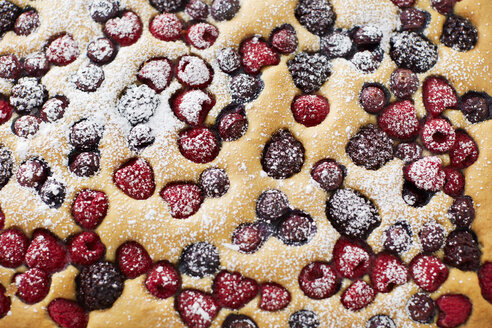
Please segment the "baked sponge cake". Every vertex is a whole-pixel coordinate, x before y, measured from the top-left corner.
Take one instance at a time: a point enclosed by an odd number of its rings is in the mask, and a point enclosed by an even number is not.
[[[0,0],[0,328],[89,328],[109,327],[336,328],[491,327],[492,318],[492,119],[491,0],[71,0]]]

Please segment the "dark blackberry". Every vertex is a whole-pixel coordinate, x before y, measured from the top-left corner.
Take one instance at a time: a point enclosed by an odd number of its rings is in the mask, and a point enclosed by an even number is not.
[[[438,251],[442,246],[444,242],[445,235],[444,234],[444,229],[442,225],[434,221],[430,221],[423,226],[419,234],[420,241],[423,251],[430,253]]]
[[[202,172],[200,176],[200,185],[206,197],[220,197],[226,194],[229,189],[230,182],[225,170],[217,168],[212,167]]]
[[[461,228],[465,228],[469,227],[472,223],[475,217],[475,211],[474,207],[473,200],[470,196],[461,196],[456,198],[455,198],[448,212],[448,216],[451,221],[456,227]]]
[[[396,328],[396,326],[394,322],[391,318],[386,315],[377,315],[372,317],[368,320],[366,324],[366,328]]]
[[[15,5],[8,1],[0,1],[0,35],[8,31],[13,29],[15,22],[21,11],[21,9]]]
[[[41,188],[39,193],[42,201],[50,207],[53,208],[59,208],[63,204],[65,197],[66,193],[65,186],[61,183],[52,178],[48,178]]]
[[[258,328],[258,327],[255,321],[251,318],[245,315],[241,314],[229,314],[224,321],[221,327],[224,328]]]
[[[327,81],[331,73],[331,69],[328,58],[317,53],[309,54],[311,53],[301,52],[292,59],[287,62],[288,68],[292,76],[295,85],[305,93],[313,93],[319,90],[323,84]]]
[[[136,150],[140,150],[153,144],[155,140],[154,134],[152,130],[149,126],[143,124],[139,124],[132,128],[129,133],[128,138],[128,142],[131,147]]]
[[[213,245],[206,242],[199,242],[188,246],[184,249],[181,255],[178,266],[180,272],[192,276],[202,278],[208,275],[211,275],[215,273],[219,270],[220,260],[218,249]]]
[[[478,39],[478,32],[475,26],[467,19],[456,15],[452,15],[447,17],[446,21],[443,26],[442,35],[441,33],[440,41],[446,46],[454,49],[460,51],[468,51],[472,49],[476,46]]]
[[[346,32],[340,31],[336,31],[320,38],[320,52],[330,58],[336,58],[340,57],[347,58],[350,56],[354,48],[354,44],[352,40]]]
[[[429,202],[433,195],[433,193],[418,188],[411,182],[405,179],[402,189],[402,197],[405,203],[410,206],[415,207],[420,207],[425,206]]]
[[[186,6],[185,11],[192,19],[197,20],[204,20],[208,17],[209,13],[209,7],[207,4],[200,0],[190,0]]]
[[[390,56],[397,66],[403,68],[407,68],[416,73],[424,73],[434,66],[437,62],[438,56],[437,46],[434,44],[424,36],[415,32],[404,31],[402,32],[398,32],[392,35],[390,41]]]
[[[103,134],[104,127],[98,123],[92,120],[85,119],[73,125],[69,137],[69,141],[72,146],[81,150],[88,150],[97,148],[100,140]]]
[[[486,120],[489,116],[489,112],[492,111],[492,98],[485,94],[473,92],[469,92],[462,97],[461,108],[462,113],[463,113],[469,122],[473,123],[477,123]]]
[[[415,161],[420,158],[422,157],[422,152],[423,150],[421,146],[415,143],[401,143],[396,146],[395,151],[395,156],[400,159],[406,163],[409,163]]]
[[[298,21],[309,31],[314,34],[322,36],[327,34],[332,28],[335,22],[336,15],[331,4],[328,0],[300,0],[295,10],[295,15]]]
[[[353,56],[350,61],[358,70],[365,74],[372,73],[378,69],[383,59],[384,55],[380,48],[375,49],[377,50],[365,50],[357,52]]]
[[[12,94],[10,98],[10,102],[12,106],[14,106],[17,112],[23,114],[29,113],[31,111],[38,108],[43,104],[45,99],[47,95],[47,92],[43,84],[39,83],[39,82],[36,78],[28,77],[24,77],[19,79],[17,84],[12,87]]]
[[[231,20],[236,14],[240,8],[240,4],[239,0],[213,0],[211,7],[211,14],[214,19],[218,21]]]
[[[327,202],[326,209],[326,214],[328,219],[334,228],[341,234],[353,238],[357,238],[366,239],[370,234],[381,222],[378,211],[372,202],[360,193],[351,189],[337,189],[332,195]]]
[[[423,324],[430,323],[433,321],[436,311],[435,303],[427,294],[421,293],[417,293],[412,296],[409,300],[407,304],[407,310],[409,315],[411,319],[415,321]]]
[[[115,17],[118,13],[119,9],[119,5],[120,5],[118,0],[93,0],[89,6],[90,14],[94,21],[101,23],[104,23],[111,18]]]
[[[14,26],[14,30],[17,35],[22,35],[26,36],[31,34],[34,30],[38,28],[40,23],[39,19],[39,15],[36,10],[31,10],[23,13],[18,17],[16,21]]]
[[[10,151],[6,148],[0,145],[0,189],[8,182],[12,174],[13,164],[12,155]]]
[[[71,172],[80,177],[89,177],[95,174],[99,171],[100,163],[100,159],[98,154],[94,152],[83,152],[73,157],[69,166]]]
[[[369,170],[377,170],[393,158],[393,145],[386,133],[372,125],[368,125],[361,128],[357,134],[350,139],[345,150],[349,156],[356,165],[364,167]]]
[[[288,322],[289,322],[289,327],[292,328],[318,328],[320,325],[319,319],[318,315],[314,312],[309,310],[300,310],[290,315]]]
[[[106,309],[110,308],[123,292],[124,286],[124,276],[114,264],[109,262],[99,262],[83,268],[77,279],[77,298],[80,304],[89,311],[96,310]]]
[[[443,259],[445,263],[464,271],[476,271],[480,265],[481,252],[475,236],[469,230],[455,230],[449,234],[444,247],[444,255]]]
[[[246,103],[251,101],[257,98],[263,87],[263,82],[258,78],[245,74],[238,74],[231,79],[229,83],[229,87],[233,101],[236,103]]]
[[[143,84],[139,86],[135,85],[130,86],[124,93],[118,101],[117,108],[121,115],[123,116],[133,125],[147,122],[154,113],[159,104],[159,98],[155,91],[150,88],[147,85]]]
[[[305,151],[302,143],[295,138],[289,130],[279,130],[272,135],[271,139],[265,146],[261,161],[262,166],[267,175],[275,179],[286,179],[300,172],[304,163],[305,157],[304,155]]]
[[[241,59],[239,53],[233,48],[224,48],[219,51],[216,58],[220,69],[226,73],[230,74],[234,72],[240,68],[241,64]]]
[[[389,252],[400,254],[408,250],[410,246],[412,241],[412,237],[411,230],[408,224],[404,222],[398,222],[385,230],[383,238],[384,242],[383,243],[384,248]]]
[[[105,78],[104,72],[102,68],[93,64],[88,64],[88,65],[81,67],[74,76],[73,79],[76,86],[79,90],[86,92],[93,92],[97,90],[103,82]]]

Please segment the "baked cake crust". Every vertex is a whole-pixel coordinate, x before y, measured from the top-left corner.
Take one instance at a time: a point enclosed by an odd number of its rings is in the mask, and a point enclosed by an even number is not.
[[[97,91],[88,94],[77,90],[70,81],[72,75],[89,60],[83,55],[66,67],[53,66],[42,80],[50,95],[63,94],[70,100],[69,113],[27,141],[13,134],[10,123],[0,125],[0,143],[12,151],[15,167],[29,157],[39,156],[49,163],[52,173],[67,186],[66,200],[59,209],[48,208],[31,189],[21,187],[13,177],[0,191],[0,206],[5,215],[5,228],[17,227],[30,236],[36,228],[47,228],[63,240],[83,230],[71,217],[72,200],[83,189],[103,190],[109,200],[108,213],[96,230],[106,248],[106,260],[114,262],[118,246],[129,240],[137,241],[146,249],[154,262],[162,260],[177,264],[183,247],[197,241],[206,241],[218,247],[222,269],[236,271],[259,282],[276,282],[288,289],[292,297],[287,309],[274,312],[258,310],[259,296],[238,311],[221,309],[210,327],[220,327],[228,314],[237,312],[253,317],[259,327],[288,327],[289,316],[297,310],[308,309],[318,314],[322,327],[364,327],[368,319],[377,314],[388,314],[399,327],[437,327],[435,323],[424,325],[411,321],[405,309],[409,297],[420,289],[412,280],[388,293],[379,293],[372,304],[356,312],[341,307],[340,295],[352,283],[345,278],[338,294],[323,300],[312,300],[299,287],[298,276],[304,266],[315,261],[331,261],[333,247],[340,235],[325,217],[327,194],[311,179],[310,170],[317,161],[324,158],[334,158],[347,169],[344,186],[358,191],[372,201],[378,209],[382,222],[367,239],[375,254],[382,251],[382,235],[386,228],[403,219],[411,223],[415,232],[431,218],[442,224],[448,233],[454,229],[446,214],[453,198],[440,191],[426,205],[418,208],[407,206],[401,196],[404,163],[396,157],[378,170],[368,170],[354,164],[346,152],[346,144],[364,125],[377,123],[376,116],[363,111],[359,103],[359,93],[365,82],[377,82],[389,88],[390,75],[397,66],[386,53],[378,70],[370,74],[359,72],[348,60],[333,59],[331,76],[318,93],[329,99],[330,111],[326,119],[316,127],[308,128],[296,122],[290,111],[292,99],[301,92],[294,85],[287,63],[295,54],[281,55],[279,64],[262,69],[261,78],[265,86],[257,99],[246,105],[248,129],[244,136],[233,142],[223,142],[218,158],[206,164],[195,164],[181,155],[177,145],[178,132],[186,126],[177,119],[164,116],[155,126],[163,130],[153,145],[138,153],[153,167],[156,192],[148,199],[138,200],[128,197],[113,182],[114,172],[129,159],[137,156],[127,145],[125,129],[115,105],[126,88],[137,80],[137,72],[142,63],[154,57],[166,57],[174,62],[185,54],[194,53],[208,61],[214,67],[214,78],[208,89],[215,97],[216,103],[206,119],[206,125],[213,125],[218,114],[231,100],[227,84],[229,77],[217,68],[215,53],[226,46],[238,49],[242,41],[256,34],[268,39],[273,29],[287,23],[294,27],[299,43],[297,51],[319,51],[319,39],[299,23],[294,15],[298,0],[242,0],[240,10],[232,20],[212,23],[221,31],[214,45],[204,50],[191,49],[184,41],[166,42],[156,39],[149,31],[149,21],[158,13],[146,0],[121,0],[121,6],[136,13],[143,21],[143,34],[134,45],[120,48],[115,60],[104,66],[105,81]],[[463,0],[455,4],[454,13],[471,20],[478,30],[478,42],[472,51],[459,52],[445,46],[438,40],[446,17],[433,10],[428,0],[417,0],[415,7],[425,10],[432,15],[425,35],[438,46],[439,60],[433,68],[419,75],[419,88],[413,97],[419,118],[426,116],[421,86],[426,77],[434,75],[444,76],[461,96],[471,89],[492,95],[492,0]],[[290,204],[312,216],[318,229],[312,240],[301,246],[288,246],[272,237],[254,254],[239,253],[231,244],[231,236],[238,225],[256,220],[256,199],[265,189],[279,189],[287,195]],[[90,41],[103,35],[101,25],[91,20],[86,0],[60,1],[55,0],[31,1],[11,1],[21,7],[30,6],[39,12],[41,24],[29,37],[7,32],[0,41],[0,54],[15,54],[19,59],[40,50],[53,35],[70,33],[83,53]],[[455,127],[466,130],[476,142],[480,152],[477,161],[463,171],[466,178],[465,193],[473,198],[477,215],[471,227],[478,237],[482,253],[481,262],[492,261],[492,138],[492,119],[472,125],[459,110],[447,110],[444,114]],[[145,289],[145,275],[125,281],[123,293],[110,309],[90,311],[88,327],[186,327],[175,309],[175,298],[157,299]],[[11,297],[11,310],[0,322],[0,328],[57,327],[45,309],[56,298],[76,299],[76,278],[80,270],[69,264],[65,269],[52,275],[50,291],[42,301],[32,305],[25,304],[15,294],[14,274],[20,270],[0,267],[0,281]],[[186,220],[173,219],[158,191],[173,181],[198,181],[203,169],[215,166],[225,169],[231,186],[223,197],[205,199],[198,212]],[[88,178],[77,177],[69,171],[67,157],[71,150],[68,138],[68,127],[83,118],[92,116],[106,122],[104,135],[99,144],[100,172]],[[278,129],[288,129],[305,147],[305,162],[299,173],[285,180],[273,179],[262,170],[261,161],[264,146]],[[348,29],[358,25],[377,24],[390,31],[397,27],[399,9],[388,0],[330,0],[337,15],[335,27]],[[474,305],[471,315],[463,327],[478,328],[491,326],[492,305],[482,297],[476,272],[449,267],[449,277],[437,291],[431,294],[433,299],[448,293],[466,294]],[[182,274],[182,289],[191,288],[211,293],[213,276],[198,279]],[[181,87],[175,78],[161,96],[162,103]],[[13,83],[0,78],[0,93],[10,96]],[[401,255],[406,264],[420,251],[417,246]],[[449,163],[448,155],[440,155],[444,163]],[[414,242],[418,244],[418,236],[413,234]]]

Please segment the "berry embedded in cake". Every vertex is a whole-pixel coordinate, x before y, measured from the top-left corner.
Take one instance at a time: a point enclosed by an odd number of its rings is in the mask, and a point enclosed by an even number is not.
[[[94,327],[251,328],[272,327],[305,328],[407,328],[414,327],[459,328],[487,327],[492,322],[491,201],[492,62],[490,57],[492,5],[489,1],[460,0],[345,0],[264,0],[120,0],[34,1],[0,0],[0,327],[40,327],[83,328]]]

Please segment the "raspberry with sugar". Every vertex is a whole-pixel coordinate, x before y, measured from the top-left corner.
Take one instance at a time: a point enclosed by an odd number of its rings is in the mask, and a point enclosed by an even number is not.
[[[133,241],[127,241],[118,248],[116,253],[117,263],[120,269],[125,276],[130,279],[133,279],[145,273],[149,270],[152,265],[152,260],[150,256],[143,246],[137,242]]]
[[[215,278],[212,287],[214,295],[221,306],[236,310],[241,308],[253,299],[255,298],[259,290],[259,286],[253,279],[247,278],[236,272],[221,271]]]
[[[213,161],[217,156],[220,150],[219,140],[213,131],[206,127],[197,127],[182,131],[179,135],[178,142],[179,150],[184,157],[189,160],[196,163],[207,163]]]
[[[383,293],[387,293],[391,291],[395,285],[402,285],[408,282],[409,276],[407,267],[395,256],[387,253],[380,253],[374,259],[372,271],[370,274],[372,284],[377,291]]]
[[[64,245],[51,233],[47,230],[39,229],[34,232],[29,246],[27,249],[25,257],[25,263],[31,268],[37,268],[49,274],[59,271],[65,267],[68,261],[67,252]]]
[[[181,285],[181,279],[179,274],[172,264],[167,261],[160,261],[155,264],[149,272],[145,281],[145,285],[148,291],[153,295],[158,298],[163,299],[170,297],[176,293],[179,289]]]
[[[153,169],[148,162],[141,158],[135,158],[122,165],[115,173],[113,179],[117,187],[130,197],[138,200],[142,200],[151,197],[155,190],[155,186]]]
[[[71,239],[67,246],[70,257],[71,263],[84,266],[93,264],[103,257],[106,249],[104,245],[97,234],[98,233],[86,231],[78,234]]]
[[[416,112],[416,110],[411,100],[407,100],[391,104],[382,112],[378,118],[378,126],[391,137],[398,139],[409,139],[414,137],[418,134],[420,127],[419,121]]]
[[[430,255],[422,255],[420,254],[413,258],[410,264],[410,273],[412,277],[416,284],[424,290],[431,293],[435,291],[446,281],[449,272],[448,268],[444,265],[440,259],[434,256]]]
[[[79,306],[76,302],[69,300],[61,298],[57,298],[50,302],[47,308],[49,316],[55,323],[64,328],[86,328],[89,319],[87,314],[82,307]]]
[[[242,64],[246,73],[251,74],[258,74],[263,66],[276,65],[280,62],[280,57],[278,53],[274,50],[272,46],[265,41],[257,37],[253,37],[243,42],[240,47],[239,51],[242,56],[241,58]]]
[[[377,293],[367,282],[360,280],[354,282],[342,293],[341,298],[341,302],[344,307],[352,311],[357,311],[363,308],[372,303]]]
[[[259,306],[261,310],[273,312],[281,310],[287,307],[291,300],[291,296],[289,291],[280,285],[276,283],[265,283],[260,286],[260,291],[261,297]]]
[[[24,302],[28,304],[34,304],[39,302],[45,298],[49,292],[51,283],[48,274],[41,270],[36,268],[33,268],[23,273],[16,275],[14,279],[17,289],[16,295]]]
[[[166,201],[169,206],[169,210],[172,217],[178,219],[185,219],[196,213],[200,207],[204,199],[203,194],[199,186],[198,186],[193,183],[174,183],[166,186],[160,193],[161,197]]]
[[[305,266],[301,271],[298,278],[299,285],[304,294],[310,298],[319,300],[328,298],[335,294],[340,289],[340,279],[337,275],[333,265],[331,265],[325,262],[314,262]]]
[[[434,153],[443,153],[448,151],[454,146],[456,138],[456,134],[453,127],[447,120],[439,118],[435,118],[427,121],[424,125],[421,134],[421,138],[424,145],[428,150]]]
[[[94,229],[99,225],[106,215],[108,210],[109,204],[108,198],[104,192],[87,189],[77,194],[77,195],[72,206],[72,215],[75,221],[81,226],[86,229]]]
[[[330,106],[328,101],[325,97],[317,95],[301,95],[295,97],[292,103],[291,107],[295,120],[300,123],[307,127],[315,126],[323,122],[327,116],[330,110]]]
[[[460,294],[446,294],[441,296],[436,300],[436,304],[438,308],[439,312],[437,322],[437,326],[441,328],[454,328],[459,326],[465,323],[468,319],[471,313],[472,309],[472,304],[470,300],[467,296]]]

